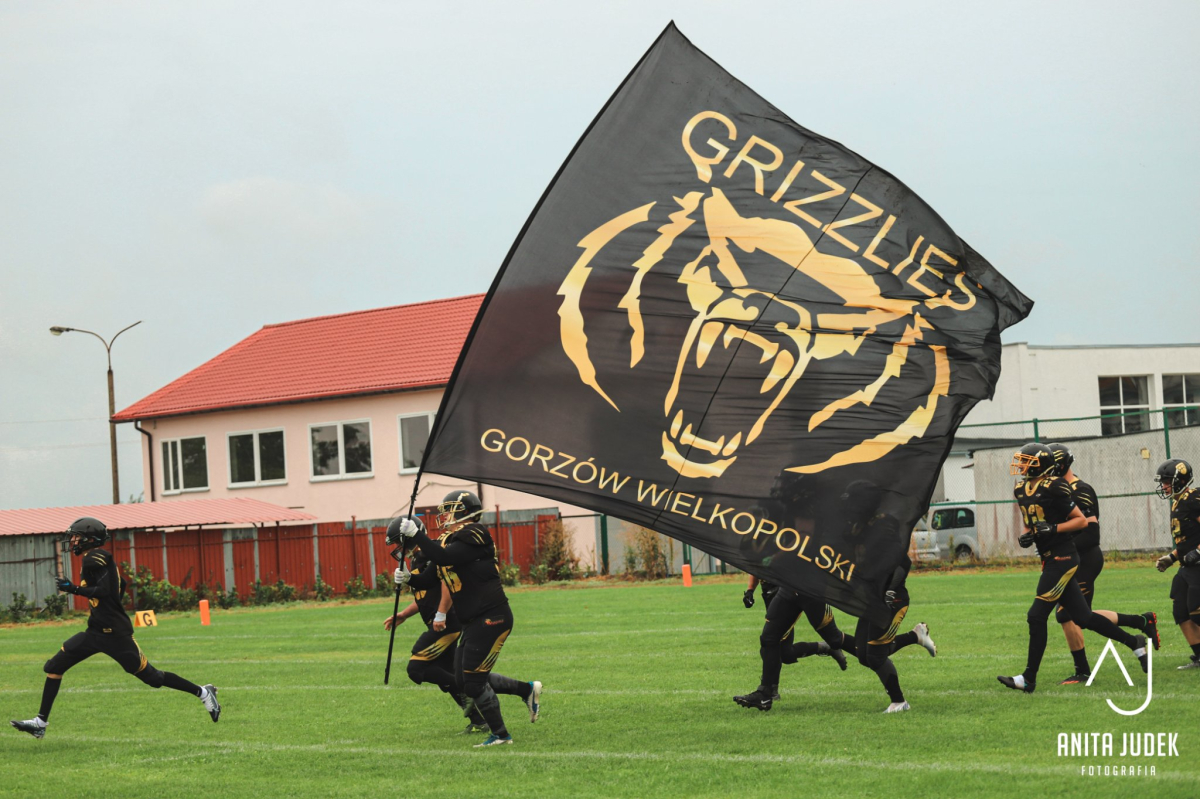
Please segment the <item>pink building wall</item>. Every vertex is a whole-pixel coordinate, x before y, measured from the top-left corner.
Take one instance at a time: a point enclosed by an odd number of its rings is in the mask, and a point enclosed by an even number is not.
[[[326,400],[148,420],[141,425],[153,438],[153,499],[163,501],[247,496],[286,507],[301,509],[325,522],[387,518],[407,509],[415,475],[400,473],[399,416],[436,411],[442,395],[441,389]],[[311,476],[309,441],[310,424],[371,420],[372,475],[315,480]],[[286,471],[286,484],[231,487],[228,433],[283,428]],[[209,488],[164,495],[162,440],[205,436]],[[586,515],[591,511],[524,493],[484,485],[481,500],[489,511],[499,505],[502,511],[558,507],[563,516]],[[563,519],[582,561],[598,568],[596,518]],[[450,491],[458,487],[478,492],[476,485],[453,477],[425,474],[417,500],[417,507],[436,505]],[[145,497],[151,498],[149,446],[143,440],[142,461]]]

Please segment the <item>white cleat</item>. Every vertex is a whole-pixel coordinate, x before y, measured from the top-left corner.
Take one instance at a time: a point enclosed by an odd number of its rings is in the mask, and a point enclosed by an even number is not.
[[[208,711],[213,722],[218,722],[221,711],[221,706],[216,697],[218,689],[211,684],[206,684],[202,689],[201,699],[205,707]]]
[[[891,703],[885,711],[885,713],[895,713],[907,711],[911,709],[911,707],[907,701],[903,701],[905,702]]]
[[[27,733],[38,739],[44,738],[47,723],[39,717],[34,717],[33,719],[17,721],[19,720],[10,721],[11,726],[19,731]]]
[[[927,650],[931,657],[936,657],[937,649],[936,644],[930,636],[928,625],[922,622],[915,625],[913,630],[917,637],[917,642]]]
[[[526,701],[527,706],[530,712],[530,723],[537,722],[540,712],[540,695],[542,691],[542,684],[539,680],[530,682],[531,692]]]

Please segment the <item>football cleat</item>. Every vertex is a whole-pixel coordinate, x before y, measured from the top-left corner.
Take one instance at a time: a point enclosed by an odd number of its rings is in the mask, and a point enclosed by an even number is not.
[[[1148,660],[1149,656],[1146,650],[1148,645],[1147,636],[1139,634],[1134,637],[1135,638],[1133,649],[1135,651],[1139,649],[1143,649],[1143,655],[1137,658],[1144,674],[1148,671]]]
[[[1090,677],[1090,674],[1082,673],[1075,673],[1066,678],[1059,683],[1061,685],[1066,685],[1085,684]]]
[[[1153,611],[1141,614],[1146,620],[1145,633],[1148,640],[1152,642],[1156,651],[1161,648],[1161,639],[1158,628],[1156,615]]]
[[[542,691],[542,684],[539,680],[530,682],[531,692],[525,701],[530,713],[530,722],[532,723],[538,720],[540,709],[540,695]]]
[[[894,713],[907,711],[912,708],[906,700],[901,702],[892,702],[884,712],[887,713]]]
[[[469,722],[460,734],[473,734],[486,732],[490,732],[490,729],[487,724],[480,724]]]
[[[743,707],[757,709],[761,711],[768,711],[771,709],[775,695],[774,687],[765,691],[760,688],[746,695],[738,696],[733,697],[734,702]]]
[[[1200,656],[1192,655],[1188,663],[1177,667],[1177,670],[1184,670],[1200,668]],[[17,722],[13,722],[14,726],[16,726]]]
[[[210,683],[202,687],[202,692],[201,699],[211,718],[214,723],[218,721],[221,713],[221,706],[217,699],[217,688]]]
[[[35,718],[21,721],[15,720],[10,721],[10,725],[19,731],[25,732],[37,739],[42,739],[45,734],[47,724],[36,716]]]
[[[847,670],[847,659],[843,650],[840,649],[830,650],[829,655],[837,664],[842,671]]]
[[[1020,690],[1026,693],[1033,693],[1035,689],[1035,684],[1021,680],[1022,684],[1018,684],[1018,679],[1021,675],[1016,676],[1018,677],[998,676],[997,678],[1000,683],[1006,687],[1016,690]]]
[[[474,748],[479,748],[510,744],[514,743],[511,736],[499,736],[491,733],[483,742],[474,745]]]
[[[930,636],[928,625],[922,622],[915,625],[913,631],[917,637],[917,642],[928,651],[931,657],[936,657],[937,651],[936,644]]]

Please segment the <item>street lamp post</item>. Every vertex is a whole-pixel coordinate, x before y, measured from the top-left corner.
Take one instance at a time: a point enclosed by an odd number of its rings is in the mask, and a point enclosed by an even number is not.
[[[58,336],[66,332],[82,332],[87,333],[99,339],[106,349],[108,365],[107,374],[108,402],[108,415],[110,430],[110,446],[112,481],[113,504],[120,504],[120,498],[116,433],[116,424],[113,420],[115,408],[114,379],[111,358],[111,347],[119,335],[142,322],[139,320],[116,333],[112,338],[106,341],[103,337],[92,331],[68,327],[54,326],[49,329],[52,335]]]

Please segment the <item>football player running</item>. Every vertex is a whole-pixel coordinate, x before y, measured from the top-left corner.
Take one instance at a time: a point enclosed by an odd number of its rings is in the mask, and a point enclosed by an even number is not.
[[[452,491],[438,507],[438,524],[448,533],[440,543],[429,538],[422,522],[414,516],[399,519],[398,534],[414,541],[424,555],[437,567],[438,575],[449,591],[463,629],[455,657],[455,679],[468,698],[472,700],[490,728],[490,735],[475,747],[487,747],[513,743],[501,714],[497,693],[521,696],[529,710],[531,723],[539,717],[542,685],[539,681],[522,682],[491,672],[513,627],[514,619],[500,580],[494,543],[487,529],[477,522],[483,508],[479,499],[470,491]],[[406,582],[402,569],[396,577],[399,584]]]
[[[842,669],[846,669],[846,653],[857,656],[861,664],[876,672],[892,700],[886,713],[910,709],[900,690],[895,668],[888,656],[906,646],[919,642],[932,656],[936,656],[936,647],[924,623],[917,624],[911,632],[896,636],[895,631],[908,609],[908,597],[902,576],[899,583],[889,582],[887,600],[893,613],[893,622],[887,629],[860,620],[855,637],[848,636],[837,626],[832,609],[827,605],[786,588],[780,587],[767,611],[767,616],[760,638],[760,653],[762,672],[759,687],[748,694],[734,697],[734,702],[743,707],[768,711],[779,698],[778,687],[782,664],[787,651],[782,644],[802,614],[823,640],[818,645],[801,643],[795,647],[817,646],[830,649],[829,653]],[[907,566],[898,569],[907,575]]]
[[[1071,488],[1064,479],[1055,474],[1054,456],[1046,445],[1034,442],[1026,445],[1014,454],[1011,471],[1019,477],[1013,489],[1024,521],[1024,531],[1017,540],[1024,549],[1035,545],[1043,565],[1034,600],[1027,614],[1029,637],[1027,664],[1023,673],[1013,676],[997,676],[998,682],[1009,688],[1032,694],[1036,687],[1036,678],[1047,643],[1047,622],[1056,605],[1061,605],[1070,620],[1083,629],[1089,629],[1132,649],[1143,670],[1147,670],[1146,636],[1126,633],[1110,620],[1090,610],[1075,579],[1080,563],[1078,552],[1071,535],[1087,527],[1087,519],[1076,505]]]
[[[911,632],[900,635],[896,634],[909,608],[910,600],[906,585],[907,576],[911,568],[911,561],[906,555],[890,577],[884,593],[885,603],[892,614],[891,622],[886,628],[861,618],[856,627],[853,646],[847,646],[846,650],[856,655],[861,665],[875,672],[889,697],[890,703],[884,713],[904,712],[911,709],[902,691],[897,670],[889,655],[900,649],[915,643],[921,644],[931,656],[936,657],[937,648],[929,634],[928,625],[922,622],[917,624]]]
[[[1104,556],[1100,547],[1099,502],[1094,488],[1076,475],[1073,470],[1074,458],[1069,449],[1061,443],[1048,443],[1047,447],[1054,457],[1054,474],[1067,482],[1071,489],[1074,502],[1085,517],[1086,527],[1071,534],[1081,563],[1074,576],[1089,608],[1093,607],[1096,581],[1104,566]],[[1090,677],[1090,667],[1082,631],[1068,616],[1061,603],[1056,612],[1056,621],[1061,625],[1074,662],[1074,673],[1059,683],[1064,685],[1085,684]],[[1152,611],[1137,615],[1122,614],[1107,610],[1096,610],[1098,614],[1122,627],[1132,628],[1144,633],[1157,651],[1161,643],[1157,625],[1157,615]]]
[[[404,565],[404,540],[399,531],[401,519],[393,519],[387,530],[386,542],[394,547],[390,553],[401,565],[397,569],[396,579],[401,580],[412,591],[414,600],[410,605],[385,619],[383,625],[386,631],[418,614],[426,627],[412,647],[407,669],[408,678],[415,684],[432,683],[454,700],[469,720],[464,733],[488,732],[487,723],[458,686],[454,676],[454,664],[458,641],[462,629],[452,605],[449,590],[441,583],[436,569],[420,551],[412,554],[409,571]]]
[[[1191,486],[1194,475],[1191,465],[1185,460],[1171,459],[1162,463],[1155,472],[1158,495],[1170,501],[1171,530],[1175,546],[1172,551],[1158,559],[1157,568],[1162,573],[1175,562],[1181,564],[1172,581],[1170,594],[1174,620],[1178,625],[1193,653],[1188,663],[1177,668],[1181,669],[1200,669],[1200,491]]]
[[[832,657],[842,670],[846,670],[846,659],[843,652],[831,648],[825,641],[813,642],[794,642],[794,622],[780,642],[781,650],[781,660],[783,664],[794,664],[800,659],[816,655]],[[742,599],[745,608],[752,609],[755,603],[754,591],[760,587],[765,610],[769,612],[770,605],[780,587],[767,581],[760,581],[758,577],[751,575]]]
[[[133,628],[121,602],[126,585],[110,552],[102,548],[109,539],[107,528],[100,520],[90,517],[82,517],[71,524],[68,530],[72,554],[82,558],[80,583],[76,585],[66,578],[58,579],[57,590],[87,598],[89,606],[88,629],[69,638],[58,652],[44,664],[46,679],[39,713],[32,719],[10,722],[13,727],[38,739],[45,735],[51,710],[66,671],[94,654],[102,653],[113,659],[127,672],[153,688],[167,687],[190,694],[200,699],[213,721],[217,723],[221,710],[213,684],[201,687],[170,672],[162,672],[149,663],[133,636]]]

